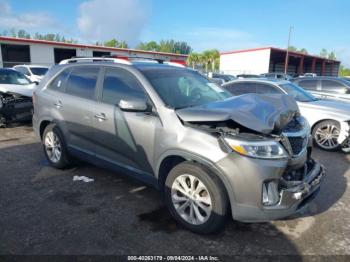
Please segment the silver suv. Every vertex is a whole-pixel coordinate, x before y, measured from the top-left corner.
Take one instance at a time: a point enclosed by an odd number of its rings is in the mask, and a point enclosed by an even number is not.
[[[309,135],[310,128],[306,120],[301,116],[294,100],[285,95],[262,96],[254,94],[232,97],[221,88],[193,70],[154,62],[133,62],[116,59],[112,61],[103,59],[88,61],[75,59],[73,63],[66,62],[49,70],[34,95],[34,128],[43,145],[46,156],[51,165],[57,168],[64,168],[71,164],[72,157],[77,157],[101,166],[119,170],[156,187],[163,193],[165,202],[174,218],[188,229],[200,233],[208,233],[221,229],[227,215],[232,214],[233,219],[241,221],[266,221],[285,217],[293,214],[308,203],[318,191],[324,172],[322,166],[312,159]]]

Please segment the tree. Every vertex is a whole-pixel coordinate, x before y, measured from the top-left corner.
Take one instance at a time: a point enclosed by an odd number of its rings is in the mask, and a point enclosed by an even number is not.
[[[26,30],[21,29],[19,31],[18,29],[17,36],[20,38],[25,38],[29,39],[31,38],[30,34],[25,31]]]
[[[304,48],[303,48],[299,50],[299,52],[304,54],[308,54],[307,50]]]
[[[350,76],[350,68],[347,68],[342,65],[340,65],[339,76]]]
[[[190,54],[192,50],[192,48],[185,42],[178,41],[172,40],[162,40],[158,43],[154,41],[146,42],[142,42],[138,45],[137,45],[136,49],[150,51],[154,51],[171,53],[182,54]]]
[[[328,57],[328,51],[324,48],[323,48],[320,53],[320,56],[326,58]]]
[[[110,41],[105,41],[103,45],[107,47],[112,47],[123,48],[127,48],[128,46],[126,42],[124,41],[119,42],[119,41],[113,38],[114,39],[108,40]]]
[[[192,65],[192,68],[195,69],[195,66],[199,63],[201,58],[199,53],[191,52],[193,53],[190,53],[188,57],[187,62],[188,65]]]
[[[288,49],[288,50],[293,52],[297,52],[299,50],[297,48],[293,46],[289,46]]]
[[[336,56],[335,52],[331,51],[328,55],[328,59],[335,60],[336,60]]]

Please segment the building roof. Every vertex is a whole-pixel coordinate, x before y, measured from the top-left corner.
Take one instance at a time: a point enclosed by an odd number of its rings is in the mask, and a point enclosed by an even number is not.
[[[257,48],[238,50],[223,52],[221,52],[220,55],[226,55],[238,53],[251,52],[265,50],[279,51],[283,52],[287,52],[287,50],[285,49],[273,47],[259,47],[261,48]],[[330,59],[315,55],[307,54],[300,52],[293,51],[289,51],[290,56],[291,55],[298,56],[305,56],[315,58],[322,60],[330,61],[335,62],[341,62],[339,61],[334,59]]]
[[[108,51],[117,51],[132,52],[148,54],[156,54],[163,55],[180,58],[186,59],[189,55],[179,54],[169,53],[163,52],[149,51],[133,49],[123,48],[109,47],[93,45],[68,43],[52,41],[44,40],[33,39],[19,38],[0,36],[0,41],[4,41],[15,42],[26,44],[40,44],[56,46],[68,47],[81,48],[88,48],[97,50]]]

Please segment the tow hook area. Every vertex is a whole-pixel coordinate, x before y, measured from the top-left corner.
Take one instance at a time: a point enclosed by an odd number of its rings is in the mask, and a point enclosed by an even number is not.
[[[268,208],[287,208],[296,203],[306,198],[312,194],[318,188],[325,173],[323,166],[316,162],[311,160],[306,163],[304,168],[298,170],[298,174],[290,175],[283,177],[279,180],[279,184],[275,181],[265,182],[263,186],[263,197],[262,201],[264,206]],[[300,180],[293,180],[296,178],[300,178]]]
[[[349,136],[343,143],[342,146],[342,151],[345,153],[350,153],[350,133]]]

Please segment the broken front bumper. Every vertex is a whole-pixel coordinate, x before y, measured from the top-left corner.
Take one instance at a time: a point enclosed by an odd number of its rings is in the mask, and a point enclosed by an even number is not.
[[[323,166],[312,160],[308,160],[306,168],[302,178],[298,181],[294,181],[283,178],[285,174],[288,164],[288,162],[268,160],[260,160],[249,158],[237,158],[231,155],[230,157],[218,163],[220,168],[226,175],[231,185],[232,191],[228,192],[230,199],[233,219],[245,222],[261,222],[273,220],[291,216],[308,203],[315,197],[319,190],[321,182],[325,172]],[[275,190],[272,190],[274,197],[273,203],[268,205],[264,203],[264,184],[271,182],[276,184]],[[301,156],[300,161],[306,161],[306,152]]]
[[[323,166],[316,162],[312,160],[310,160],[305,168],[308,170],[304,177],[304,179],[300,181],[285,181],[282,177],[280,183],[281,187],[279,193],[279,200],[277,204],[270,206],[264,206],[264,211],[268,214],[270,218],[274,219],[288,216],[294,213],[303,207],[311,201],[315,197],[319,190],[321,181],[325,173]]]

